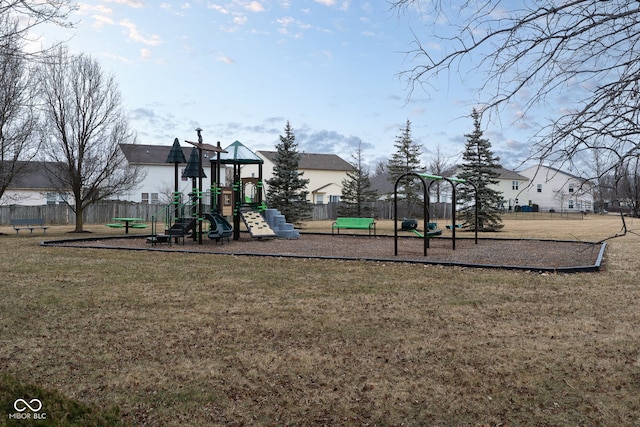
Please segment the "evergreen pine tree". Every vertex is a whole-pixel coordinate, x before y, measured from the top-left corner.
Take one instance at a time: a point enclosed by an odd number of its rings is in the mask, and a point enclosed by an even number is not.
[[[387,169],[389,177],[389,181],[395,185],[398,178],[405,173],[418,171],[421,167],[420,162],[420,158],[422,154],[420,145],[413,142],[411,135],[411,122],[407,119],[405,127],[402,131],[401,135],[397,136],[396,141],[394,145],[397,150],[392,156],[388,163]],[[398,188],[398,197],[405,200],[407,208],[407,216],[412,216],[417,206],[418,202],[422,202],[422,190],[419,181],[411,178],[400,184]]]
[[[285,216],[286,220],[297,225],[311,218],[312,204],[307,200],[308,192],[306,187],[310,180],[302,178],[303,174],[299,169],[300,154],[297,150],[294,132],[287,120],[284,136],[280,135],[280,143],[276,146],[277,150],[272,178],[267,180],[269,205],[277,209]]]
[[[499,158],[495,156],[491,149],[491,144],[489,140],[483,137],[480,120],[480,114],[474,108],[471,116],[474,121],[474,131],[470,134],[465,134],[467,140],[463,154],[463,162],[458,177],[472,182],[476,185],[478,194],[478,231],[499,231],[503,226],[500,214],[500,206],[502,202],[502,193],[490,187],[498,184],[498,171],[500,167]],[[456,194],[458,203],[464,206],[459,215],[465,229],[475,231],[474,217],[475,213],[475,191],[471,185],[458,184]]]
[[[338,211],[339,216],[356,217],[373,217],[375,210],[371,202],[375,202],[378,197],[377,191],[371,189],[370,175],[368,169],[363,165],[361,145],[359,143],[356,153],[352,155],[352,162],[350,162],[353,169],[347,173],[347,178],[342,181],[342,189],[341,202]]]

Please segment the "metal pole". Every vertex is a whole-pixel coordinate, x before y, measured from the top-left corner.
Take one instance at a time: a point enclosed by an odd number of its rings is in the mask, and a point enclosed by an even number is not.
[[[198,191],[197,195],[198,199],[198,240],[199,244],[203,244],[202,238],[203,226],[202,222],[203,218],[203,206],[202,202],[203,184],[203,179],[202,175],[203,169],[203,153],[202,146],[198,147],[199,154],[198,173]],[[198,143],[201,144],[203,143],[202,134],[201,136],[202,129],[197,127],[196,131],[198,136]]]

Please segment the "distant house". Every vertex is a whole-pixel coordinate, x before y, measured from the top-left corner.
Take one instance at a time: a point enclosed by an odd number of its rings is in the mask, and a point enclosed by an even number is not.
[[[171,147],[170,145],[119,144],[129,164],[141,167],[145,173],[145,177],[139,185],[137,192],[121,195],[120,199],[146,204],[168,204],[171,200],[175,182],[175,165],[171,163],[166,163]],[[187,194],[191,192],[192,183],[190,178],[181,178],[187,163],[178,165],[179,185],[179,191]],[[203,168],[207,177],[203,179],[203,188],[210,189],[210,163],[209,159],[212,153],[205,151],[203,155]],[[185,159],[189,159],[193,146],[189,145],[182,148]]]
[[[347,172],[354,170],[351,164],[334,154],[301,153],[299,164],[299,170],[304,173],[303,178],[311,180],[307,187],[309,194],[309,200],[315,204],[323,204],[340,201],[342,190],[342,183],[347,177]],[[277,153],[276,151],[258,151],[257,154],[265,160],[263,168],[263,177],[265,182],[269,179],[273,177],[273,170]],[[268,185],[265,184],[266,189],[268,193]]]
[[[165,204],[169,202],[174,188],[174,174],[175,164],[165,163],[171,149],[170,145],[159,145],[121,144],[121,148],[130,164],[135,164],[143,168],[146,173],[146,178],[141,182],[137,193],[122,195],[121,199],[147,204]],[[352,169],[350,164],[334,154],[318,154],[302,153],[298,169],[304,173],[303,177],[310,180],[308,187],[310,200],[314,203],[326,203],[330,201],[338,201],[342,190],[342,181],[346,176],[346,172]],[[257,151],[257,155],[264,160],[263,169],[263,182],[272,177],[276,152],[268,151]],[[203,151],[203,167],[206,177],[202,179],[205,192],[210,188],[212,172],[210,160],[215,153]],[[192,184],[191,179],[181,177],[187,164],[179,164],[179,190],[184,194],[191,192]],[[256,165],[243,165],[241,173],[242,178],[258,177],[258,169]],[[192,146],[186,146],[182,149],[186,159],[190,156]],[[221,173],[222,181],[226,183],[225,173]],[[268,193],[268,184],[264,188]]]
[[[515,206],[528,201],[526,200],[522,200],[523,191],[528,187],[529,178],[514,171],[501,167],[495,170],[499,174],[498,178],[498,184],[491,187],[503,194],[503,204],[502,208],[511,212]]]
[[[493,188],[501,193],[503,197],[502,207],[506,210],[512,209],[518,204],[527,202],[526,197],[526,189],[528,184],[529,178],[511,170],[502,167],[495,170],[498,174],[498,182]],[[393,199],[394,184],[389,181],[389,176],[387,172],[383,172],[371,178],[372,188],[376,190],[381,195],[381,199]],[[440,187],[440,202],[450,204],[451,200],[451,186],[444,182]],[[435,203],[437,198],[436,191],[436,187],[432,185],[430,198],[431,203]],[[425,171],[417,171],[420,173],[425,173]],[[453,176],[457,175],[454,172]]]
[[[529,178],[529,185],[527,189],[527,205],[537,204],[542,211],[553,210],[559,212],[588,212],[593,210],[594,197],[593,196],[593,186],[587,181],[579,177],[552,167],[544,166],[533,166],[518,173]]]
[[[46,171],[59,166],[59,164],[53,162],[33,161],[29,162],[19,162],[18,166],[20,171],[10,184],[1,199],[0,204],[5,205],[14,204],[28,206],[36,206],[48,204],[61,204],[66,203],[65,200],[72,200],[72,195],[70,189],[65,190],[60,188],[62,186],[54,184],[53,178]]]

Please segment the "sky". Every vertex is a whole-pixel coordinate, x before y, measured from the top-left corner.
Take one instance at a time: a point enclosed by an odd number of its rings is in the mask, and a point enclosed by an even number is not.
[[[460,160],[467,134],[473,132],[474,82],[445,78],[431,85],[428,92],[418,89],[410,93],[400,73],[416,65],[407,53],[413,48],[414,33],[420,35],[424,26],[423,17],[417,10],[393,11],[385,0],[205,0],[177,1],[125,0],[84,0],[70,19],[76,24],[71,29],[41,28],[39,43],[46,44],[64,40],[73,52],[91,53],[105,71],[114,75],[122,94],[123,106],[140,144],[172,145],[174,139],[196,141],[196,128],[203,128],[203,142],[226,146],[237,140],[254,150],[274,150],[288,120],[292,125],[299,151],[314,153],[334,153],[351,162],[360,143],[364,161],[373,169],[376,163],[388,160],[395,150],[394,144],[409,119],[414,142],[422,145],[424,166],[430,163],[438,149],[452,163]],[[516,169],[527,156],[529,141],[536,129],[526,122],[516,122],[520,113],[517,104],[503,109],[500,115],[483,124],[484,134],[505,167]],[[432,50],[442,49],[437,43],[424,40]]]

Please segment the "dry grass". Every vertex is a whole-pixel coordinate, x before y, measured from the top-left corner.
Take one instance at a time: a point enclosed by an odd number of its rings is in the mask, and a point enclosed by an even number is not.
[[[126,422],[150,425],[545,425],[637,425],[640,421],[640,316],[637,309],[640,302],[640,237],[633,233],[610,241],[604,271],[599,273],[562,275],[395,264],[303,260],[39,247],[41,237],[12,236],[0,236],[2,295],[0,299],[0,369],[14,377],[56,390],[81,401],[107,408],[117,404]],[[594,216],[582,221],[508,221],[500,237],[545,237],[599,241],[620,231],[620,219]],[[329,224],[307,224],[307,230],[331,231]],[[54,227],[46,234],[58,237],[68,230]],[[114,233],[102,226],[94,226],[96,234]],[[639,224],[629,220],[631,230]]]

